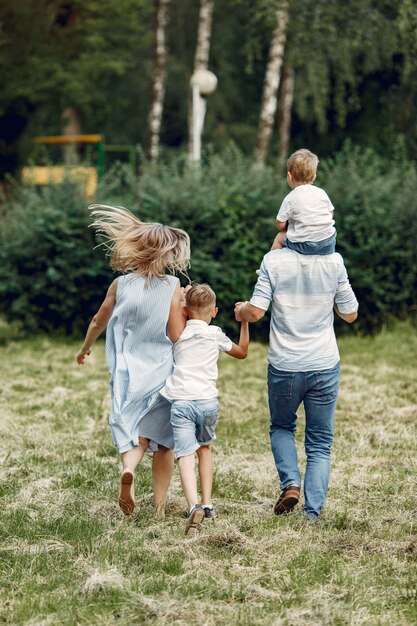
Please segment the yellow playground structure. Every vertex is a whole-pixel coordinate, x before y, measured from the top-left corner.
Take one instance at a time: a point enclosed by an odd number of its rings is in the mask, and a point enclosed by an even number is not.
[[[60,145],[66,147],[80,145],[93,145],[92,161],[93,165],[70,164],[48,165],[34,165],[22,167],[21,175],[24,182],[38,186],[43,186],[51,184],[61,184],[65,179],[70,179],[79,183],[88,199],[94,199],[97,186],[104,173],[105,153],[109,152],[118,153],[128,153],[128,160],[131,168],[135,172],[137,149],[132,145],[105,145],[103,134],[88,134],[84,135],[72,135],[44,136],[34,139],[34,143],[46,145]]]
[[[104,165],[104,136],[99,134],[92,135],[47,136],[35,138],[34,142],[39,144],[60,145],[65,146],[79,144],[89,144],[94,145],[96,154],[95,165],[91,166],[79,165],[48,165],[42,166],[36,165],[23,167],[22,172],[22,179],[31,184],[38,186],[42,186],[50,184],[60,184],[67,178],[79,182],[84,191],[86,196],[90,199],[94,198],[95,193],[99,179],[102,177]]]

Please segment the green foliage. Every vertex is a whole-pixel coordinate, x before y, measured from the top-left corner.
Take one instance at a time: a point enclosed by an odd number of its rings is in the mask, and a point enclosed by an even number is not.
[[[362,105],[359,89],[365,77],[384,68],[388,70],[392,64],[392,55],[399,50],[398,29],[393,28],[394,14],[387,15],[387,8],[370,0],[351,0],[347,3],[331,2],[323,0],[297,0],[291,4],[291,18],[289,24],[287,55],[295,70],[297,96],[295,100],[295,108],[301,120],[315,124],[320,133],[324,133],[328,128],[330,120],[328,114],[331,110],[337,126],[345,128],[348,113],[360,111]]]
[[[105,133],[109,142],[123,143],[143,141],[149,96],[153,36],[152,29],[153,7],[147,0],[84,0],[80,2],[63,2],[59,0],[22,0],[17,3],[12,0],[3,0],[0,5],[0,79],[2,83],[2,98],[0,104],[0,157],[14,150],[19,153],[21,162],[25,161],[22,144],[32,136],[61,134],[63,122],[61,117],[66,106],[76,109],[85,133]],[[29,121],[29,135],[21,134]],[[16,168],[16,162],[13,169],[7,161],[6,172]],[[143,124],[137,124],[138,115]],[[24,152],[31,151],[28,145]]]
[[[417,235],[414,227],[417,217],[417,206],[415,192],[417,181],[417,170],[415,164],[409,163],[400,155],[395,159],[385,161],[370,150],[363,151],[347,143],[344,148],[335,158],[325,161],[320,167],[319,184],[323,184],[328,192],[336,209],[335,216],[338,233],[338,248],[343,256],[360,305],[360,327],[369,331],[377,330],[390,316],[403,317],[412,312],[417,298],[417,266],[415,260],[417,245]]]
[[[129,207],[144,221],[158,221],[183,228],[190,234],[192,245],[192,263],[189,273],[192,280],[209,282],[217,292],[219,309],[217,323],[233,333],[238,332],[233,313],[234,302],[250,298],[256,279],[255,273],[275,234],[274,219],[283,198],[289,191],[286,181],[271,167],[261,172],[253,169],[252,162],[232,145],[221,155],[208,151],[200,169],[189,167],[184,156],[168,160],[157,167],[146,166],[139,180],[124,166],[117,163],[106,176],[99,189],[97,202]],[[24,187],[18,187],[14,198],[7,201],[0,238],[0,284],[1,310],[10,321],[20,321],[28,330],[55,329],[77,332],[84,327],[99,305],[112,277],[102,248],[94,250],[93,233],[87,228],[89,219],[85,200],[68,180],[64,185],[38,192]],[[375,331],[393,316],[404,317],[411,313],[417,297],[417,268],[414,255],[417,248],[415,190],[417,183],[417,169],[400,154],[391,161],[383,160],[370,150],[364,151],[348,144],[337,156],[320,164],[318,184],[327,190],[336,209],[335,217],[338,233],[338,249],[344,257],[352,285],[360,303],[360,315],[355,327],[367,331]],[[255,336],[267,337],[268,322],[267,318],[252,328]]]
[[[73,183],[67,180],[63,185],[47,187],[39,192],[35,188],[17,187],[14,198],[4,201],[0,244],[0,309],[9,321],[19,321],[27,331],[34,332],[55,330],[59,329],[69,333],[85,330],[85,317],[90,315],[103,295],[103,285],[110,279],[110,273],[102,252],[94,249],[94,235],[88,228],[89,220],[85,199]]]
[[[60,0],[3,0],[0,4],[0,81],[2,85],[0,108],[0,170],[16,172],[34,148],[30,140],[37,135],[59,134],[62,130],[62,113],[68,106],[76,110],[84,133],[104,133],[107,143],[128,144],[144,143],[147,131],[151,86],[154,34],[154,4],[148,0],[73,0],[64,3]],[[292,0],[284,60],[295,69],[292,145],[297,148],[306,145],[323,155],[339,150],[347,134],[362,145],[370,145],[382,153],[388,149],[396,136],[404,136],[409,157],[417,156],[416,123],[416,3],[412,0],[351,0],[342,4],[337,0]],[[252,153],[256,142],[264,77],[278,0],[225,0],[215,3],[209,65],[219,78],[218,88],[209,99],[205,124],[205,140],[222,150],[231,139],[247,154]],[[189,82],[193,67],[198,21],[199,3],[194,0],[170,2],[167,29],[168,54],[161,143],[172,148],[186,145],[188,138]]]

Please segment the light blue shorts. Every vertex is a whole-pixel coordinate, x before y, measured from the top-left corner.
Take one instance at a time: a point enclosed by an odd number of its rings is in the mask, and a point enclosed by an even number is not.
[[[176,458],[191,455],[201,446],[210,444],[216,437],[215,432],[215,427],[218,419],[219,409],[218,397],[205,400],[177,400],[172,402],[171,411],[171,424],[173,428],[175,447],[175,454]]]
[[[324,240],[316,242],[292,242],[285,236],[285,244],[288,248],[305,255],[326,255],[335,253],[336,237],[336,233],[330,237]]]

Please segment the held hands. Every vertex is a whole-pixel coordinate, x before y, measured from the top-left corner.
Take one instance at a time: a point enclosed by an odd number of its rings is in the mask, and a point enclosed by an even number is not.
[[[76,360],[79,365],[83,365],[85,360],[85,357],[90,355],[91,353],[91,349],[87,351],[83,351],[82,349],[77,353]]]
[[[236,301],[234,310],[235,316],[236,321],[241,322],[242,322],[241,316],[240,315],[240,311],[247,303],[247,301],[243,302],[237,302]]]

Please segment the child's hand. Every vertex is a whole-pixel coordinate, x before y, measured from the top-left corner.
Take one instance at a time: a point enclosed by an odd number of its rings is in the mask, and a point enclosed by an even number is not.
[[[181,298],[180,303],[181,307],[185,307],[186,305],[186,296],[187,292],[191,289],[191,285],[187,285],[185,288],[181,288]]]
[[[91,354],[91,350],[89,350],[86,352],[82,350],[81,350],[77,353],[76,360],[79,365],[83,365],[84,363],[85,357]]]

